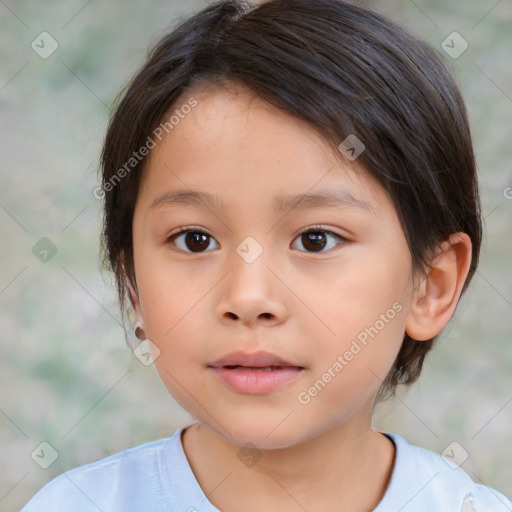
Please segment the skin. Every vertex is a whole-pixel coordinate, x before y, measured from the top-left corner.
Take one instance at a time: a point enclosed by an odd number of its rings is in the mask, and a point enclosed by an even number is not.
[[[192,95],[199,104],[151,151],[142,179],[133,220],[134,261],[136,281],[130,289],[134,307],[148,337],[161,352],[154,363],[168,391],[199,422],[186,430],[181,442],[194,473],[209,500],[222,511],[286,510],[291,511],[350,510],[354,512],[372,511],[383,497],[393,469],[394,444],[371,426],[372,410],[379,387],[392,365],[406,332],[420,343],[438,334],[453,314],[470,265],[471,243],[466,233],[456,233],[443,243],[426,278],[413,271],[411,255],[393,204],[381,186],[360,166],[337,154],[308,126],[235,85],[230,91],[205,85],[183,95],[183,104]],[[249,395],[228,390],[207,365],[238,348],[248,352],[263,349],[306,369],[293,381],[265,395]],[[370,206],[366,209],[346,203],[336,209],[323,208],[274,213],[271,206],[275,196],[341,188]],[[353,340],[397,302],[402,308],[308,404],[298,402],[298,393],[307,391],[350,346]],[[228,207],[169,205],[150,206],[163,193],[180,187],[220,194]],[[186,245],[184,233],[170,242],[169,237],[187,225],[210,236],[203,245]],[[250,235],[264,251],[249,264],[235,250]],[[327,245],[317,253],[300,231],[321,224]],[[246,442],[253,445],[243,449],[259,458],[257,463],[248,468],[237,455]],[[324,231],[344,237],[342,241]]]

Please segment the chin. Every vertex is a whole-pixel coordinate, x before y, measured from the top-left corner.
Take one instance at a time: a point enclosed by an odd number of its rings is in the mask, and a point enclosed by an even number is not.
[[[285,449],[294,446],[316,435],[312,432],[308,434],[305,430],[303,424],[292,421],[283,421],[282,417],[277,420],[275,420],[270,417],[268,419],[256,418],[252,415],[245,418],[230,418],[228,425],[229,434],[217,425],[210,422],[206,417],[206,425],[218,435],[228,442],[243,447],[247,445],[252,445],[262,450],[273,449]]]

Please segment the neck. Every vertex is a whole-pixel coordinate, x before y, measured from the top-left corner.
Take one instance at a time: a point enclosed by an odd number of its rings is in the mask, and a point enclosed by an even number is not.
[[[350,421],[292,447],[268,450],[248,450],[227,441],[204,424],[196,424],[185,431],[183,438],[184,450],[198,482],[210,501],[218,508],[226,512],[245,512],[260,510],[322,510],[349,509],[355,512],[367,512],[373,510],[383,497],[391,476],[394,460],[394,445],[389,439],[372,429],[371,416]]]

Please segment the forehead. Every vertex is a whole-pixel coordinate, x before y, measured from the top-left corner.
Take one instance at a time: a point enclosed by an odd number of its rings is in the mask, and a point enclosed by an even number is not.
[[[233,85],[227,89],[210,85],[197,86],[183,94],[163,120],[164,124],[172,114],[178,122],[166,132],[149,155],[145,168],[142,186],[152,197],[151,202],[165,202],[162,196],[172,187],[173,199],[184,203],[204,200],[219,207],[227,194],[249,202],[253,196],[273,196],[271,207],[278,212],[295,205],[304,206],[307,202],[320,204],[339,199],[371,210],[378,201],[379,186],[364,168],[336,153],[311,126],[261,99],[242,86]],[[188,104],[194,104],[193,108],[182,108]],[[308,195],[302,201],[299,195]]]
[[[216,85],[205,84],[195,86],[178,100],[172,110],[176,111],[191,98],[196,99],[197,105],[168,135],[167,142],[172,144],[171,138],[175,139],[176,145],[184,141],[206,150],[221,150],[228,145],[231,152],[237,146],[240,153],[231,153],[233,159],[243,151],[264,158],[285,155],[287,150],[293,148],[297,157],[308,155],[315,151],[316,157],[329,163],[333,160],[326,155],[326,144],[311,126],[267,102],[242,85],[232,84],[221,87]],[[264,147],[266,152],[259,152]]]

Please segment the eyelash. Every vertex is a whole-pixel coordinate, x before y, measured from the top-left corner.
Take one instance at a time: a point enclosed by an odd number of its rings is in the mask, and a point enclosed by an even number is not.
[[[331,235],[339,240],[338,246],[344,243],[348,242],[348,240],[342,236],[332,231],[326,229],[320,225],[315,225],[307,228],[298,233],[297,237],[294,240],[298,239],[302,234],[310,232],[316,232],[325,233]],[[185,226],[177,232],[172,234],[166,239],[166,243],[172,243],[174,246],[174,239],[180,235],[185,234],[191,232],[203,234],[213,239],[213,237],[201,229],[194,226]],[[300,251],[303,252],[307,252],[311,254],[321,254],[329,251],[334,249],[331,249],[327,251],[321,251],[317,252],[313,251]],[[185,252],[191,254],[201,254],[208,251],[204,251],[196,253],[189,251],[185,251],[178,249],[179,252]]]

